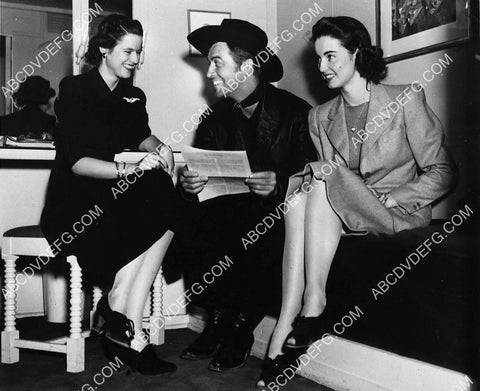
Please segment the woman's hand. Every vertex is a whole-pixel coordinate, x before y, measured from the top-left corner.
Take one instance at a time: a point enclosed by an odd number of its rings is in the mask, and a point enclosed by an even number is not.
[[[171,176],[173,175],[174,167],[173,156],[172,152],[169,157],[167,153],[163,156],[158,152],[149,152],[143,159],[138,162],[137,166],[143,170],[162,169],[166,172]]]
[[[389,209],[391,208],[398,207],[398,205],[396,201],[392,198],[389,192],[385,193],[380,193],[374,189],[371,185],[367,185],[367,187],[378,199],[385,207]]]
[[[151,135],[141,142],[138,148],[141,151],[146,151],[150,153],[138,163],[139,167],[146,170],[153,169],[162,169],[171,176],[173,176],[175,166],[174,163],[174,158],[172,149],[167,145],[163,143],[154,135]]]
[[[163,169],[168,173],[173,177],[175,167],[173,151],[172,151],[171,147],[163,143],[161,145],[157,146],[156,150],[157,150],[160,156],[167,164],[167,166]]]
[[[398,206],[397,202],[390,196],[390,193],[383,193],[381,194],[380,195],[379,200],[387,209],[393,208]]]

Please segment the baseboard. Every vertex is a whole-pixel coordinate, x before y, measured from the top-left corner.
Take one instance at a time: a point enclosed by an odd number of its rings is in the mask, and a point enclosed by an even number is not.
[[[34,317],[45,316],[44,312],[42,311],[36,311],[34,312],[26,312],[19,314],[17,313],[16,317],[17,319],[29,317]]]
[[[335,337],[329,345],[322,344],[319,349],[311,348],[310,355],[302,355],[302,361],[307,365],[302,365],[297,374],[323,385],[339,391],[473,391],[475,387],[473,381],[464,374],[424,362],[402,356],[386,351],[341,338]],[[255,330],[255,341],[251,354],[259,358],[263,359],[267,351],[268,343],[276,321],[272,318],[266,317]],[[189,328],[200,333],[204,326],[204,320],[199,316],[190,316]]]
[[[189,315],[176,315],[174,316],[166,316],[165,319],[165,328],[168,330],[172,329],[176,329],[187,328],[190,322],[190,318]]]
[[[205,326],[205,322],[204,318],[198,315],[190,315],[189,318],[188,328],[198,333],[202,333],[201,332]]]

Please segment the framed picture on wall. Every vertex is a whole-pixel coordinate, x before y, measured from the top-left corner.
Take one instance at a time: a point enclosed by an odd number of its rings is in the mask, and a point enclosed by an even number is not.
[[[229,12],[206,11],[198,10],[188,10],[188,32],[189,34],[193,31],[201,27],[211,25],[220,25],[223,20],[227,18],[230,19],[232,14]],[[190,46],[189,54],[192,56],[202,56],[202,54],[191,45]]]
[[[377,40],[384,51],[387,62],[391,62],[412,57],[470,41],[474,35],[477,8],[473,0],[377,0]]]

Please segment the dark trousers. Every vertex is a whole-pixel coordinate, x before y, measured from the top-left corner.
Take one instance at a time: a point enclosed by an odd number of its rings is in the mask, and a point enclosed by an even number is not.
[[[284,223],[283,219],[269,217],[266,226],[264,220],[276,207],[265,208],[258,197],[251,194],[242,194],[217,198],[200,203],[185,201],[182,209],[183,213],[182,222],[171,246],[171,252],[184,277],[187,292],[190,296],[187,301],[207,309],[225,309],[245,314],[254,328],[267,313],[274,313],[278,311],[281,298],[281,270],[284,236]]]

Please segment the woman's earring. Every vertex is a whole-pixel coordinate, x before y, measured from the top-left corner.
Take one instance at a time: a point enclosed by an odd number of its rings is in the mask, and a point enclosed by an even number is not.
[[[103,53],[102,56],[105,60],[106,57],[106,53]]]

